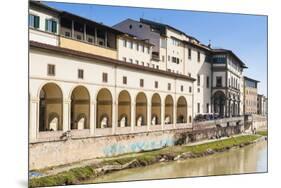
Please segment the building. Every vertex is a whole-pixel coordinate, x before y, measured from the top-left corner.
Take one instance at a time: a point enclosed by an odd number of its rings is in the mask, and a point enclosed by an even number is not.
[[[257,102],[258,98],[257,89],[259,88],[257,88],[259,81],[253,79],[248,77],[244,76],[244,114],[246,115],[257,114]]]
[[[121,141],[128,145],[126,139],[140,142],[147,138],[152,149],[173,144],[174,132],[184,129],[193,130],[194,120],[197,114],[216,113],[223,118],[232,120],[224,121],[224,126],[244,126],[242,117],[231,118],[243,114],[244,110],[243,106],[245,98],[244,86],[248,87],[248,83],[243,82],[243,69],[248,67],[230,50],[213,48],[209,45],[201,44],[199,40],[169,25],[143,19],[139,21],[128,19],[112,27],[63,11],[55,9],[39,2],[30,1],[29,14],[29,132],[31,164],[32,168],[41,168],[91,158],[136,151],[135,144],[125,151],[123,146],[116,150],[116,142]],[[79,151],[79,160],[72,150]],[[48,156],[44,156],[44,152],[48,152]],[[156,144],[153,139],[158,139]],[[69,142],[63,143],[70,138]]]
[[[257,114],[265,116],[267,116],[267,99],[264,95],[258,94],[257,99]]]

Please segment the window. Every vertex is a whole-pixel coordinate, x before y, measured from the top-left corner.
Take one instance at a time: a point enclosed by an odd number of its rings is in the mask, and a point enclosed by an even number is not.
[[[159,67],[160,66],[156,65],[156,69],[159,69]]]
[[[142,64],[144,67],[144,62],[142,60]]]
[[[189,92],[192,93],[192,88],[193,87],[189,86]]]
[[[222,87],[222,77],[216,77],[216,87]]]
[[[142,44],[142,52],[146,51],[144,50],[144,46]]]
[[[125,39],[123,42],[123,47],[127,47],[127,41]]]
[[[154,83],[156,89],[157,87],[158,89],[158,81],[155,81],[155,85]]]
[[[182,84],[181,86],[181,90],[183,93],[184,88]]]
[[[132,29],[132,25],[130,23],[129,28]]]
[[[200,93],[200,88],[197,88],[197,92]]]
[[[171,83],[168,83],[168,90],[171,90]]]
[[[140,24],[139,27],[140,28],[144,27]]]
[[[200,52],[198,50],[197,55],[197,61],[200,62]]]
[[[107,82],[108,81],[108,77],[107,73],[103,73],[102,76],[102,80],[103,82]]]
[[[137,44],[137,51],[139,51],[139,44]]]
[[[129,61],[131,63],[133,63],[133,59],[130,58]]]
[[[130,43],[130,48],[133,49],[133,42]]]
[[[127,62],[126,61],[126,57],[123,57],[123,61]]]
[[[188,76],[191,77],[191,73],[188,73]]]
[[[84,77],[84,71],[82,69],[78,69],[78,77],[79,79],[83,79]]]
[[[92,38],[88,38],[88,41],[89,43],[93,43],[93,39]]]
[[[148,46],[147,51],[147,53],[150,54],[150,48]]]
[[[166,61],[165,60],[165,57],[163,55],[162,57],[162,62]]]
[[[65,33],[65,37],[70,37],[70,32],[66,31]]]
[[[138,60],[134,61],[137,63],[135,64],[139,64],[139,61]]]
[[[209,113],[209,103],[207,103],[206,106],[206,113]]]
[[[38,16],[33,15],[29,15],[29,25],[30,27],[38,29],[40,25],[40,17]]]
[[[77,40],[81,40],[82,39],[81,35],[78,35],[76,36]]]
[[[143,87],[144,85],[144,80],[142,79],[140,79],[140,87]]]
[[[179,58],[177,58],[177,64],[179,64]]]
[[[200,75],[197,75],[197,85],[200,86]]]
[[[172,62],[176,63],[177,62],[177,58],[176,57],[172,57]]]
[[[197,103],[197,113],[200,113],[200,103]]]
[[[209,76],[207,76],[206,79],[206,87],[209,88]]]
[[[48,68],[47,73],[49,76],[55,76],[55,65],[52,64],[48,64]]]
[[[168,61],[170,61],[170,56],[168,56]]]
[[[45,22],[45,30],[48,32],[56,33],[57,31],[57,22],[54,20],[50,19],[46,19]]]
[[[127,77],[125,76],[123,76],[123,84],[127,84]]]
[[[189,47],[188,52],[188,59],[191,59],[191,49]]]

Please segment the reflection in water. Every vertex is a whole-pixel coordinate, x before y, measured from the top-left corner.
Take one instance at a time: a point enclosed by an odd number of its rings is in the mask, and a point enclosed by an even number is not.
[[[131,169],[115,172],[109,174],[86,182],[87,183],[105,182],[138,180],[149,179],[178,178],[177,177],[201,176],[212,175],[235,174],[243,173],[264,172],[268,171],[267,170],[267,142],[262,142],[258,143],[239,149],[237,149],[222,153],[215,154],[207,157],[202,158],[183,160],[185,161],[166,162],[155,164],[150,166]]]

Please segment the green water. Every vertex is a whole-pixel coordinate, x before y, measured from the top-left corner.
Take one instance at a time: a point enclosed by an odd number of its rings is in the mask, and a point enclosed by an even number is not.
[[[243,148],[238,149],[234,149],[227,152],[214,154],[206,157],[193,159],[189,159],[181,161],[164,162],[155,164],[150,166],[142,167],[114,172],[108,174],[91,180],[83,183],[91,183],[121,181],[143,180],[150,179],[156,179],[171,178],[184,177],[201,176],[216,175],[237,174],[244,173],[263,172],[267,171],[267,141],[263,141],[258,143],[247,146]]]

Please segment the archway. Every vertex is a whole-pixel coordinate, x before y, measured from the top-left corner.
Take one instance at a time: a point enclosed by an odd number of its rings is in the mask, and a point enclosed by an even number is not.
[[[173,122],[173,105],[174,107],[173,99],[171,95],[167,95],[169,96],[166,96],[165,101],[165,119],[164,117],[165,124],[172,124]]]
[[[222,91],[219,91],[215,92],[215,93],[213,97],[214,99],[214,112],[219,114],[222,117],[226,116],[225,115],[225,105],[226,99],[225,95]]]
[[[137,94],[136,101],[136,126],[142,126],[147,125],[147,100],[146,95],[142,92],[141,92]]]
[[[161,124],[161,99],[159,94],[155,93],[156,94],[153,94],[151,101],[151,125],[157,125]]]
[[[181,98],[180,96],[177,102],[177,123],[186,123],[187,121],[187,103],[185,97],[181,96]]]
[[[62,113],[63,107],[62,101],[63,97],[62,92],[59,86],[53,83],[48,83],[44,85],[40,91],[39,112],[39,131],[53,131],[62,130],[63,120],[63,111]]]
[[[97,128],[107,128],[112,127],[112,96],[109,90],[104,88],[98,92],[97,99],[97,101],[96,122],[97,120],[96,124]]]
[[[131,120],[131,99],[129,93],[125,90],[124,90],[120,92],[118,99],[118,127],[125,127],[130,126]]]
[[[77,86],[73,91],[71,95],[71,129],[79,129],[77,130],[85,129],[89,129],[90,119],[90,96],[88,90],[83,86]]]

